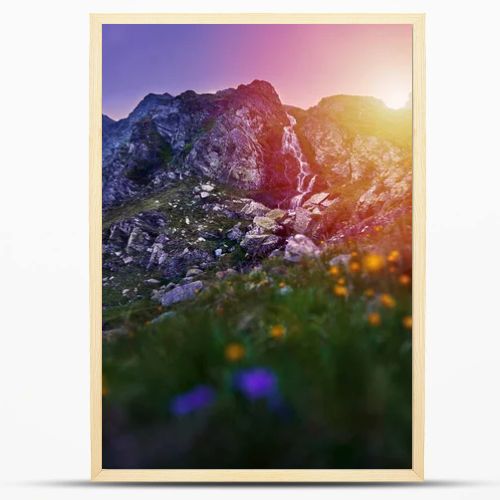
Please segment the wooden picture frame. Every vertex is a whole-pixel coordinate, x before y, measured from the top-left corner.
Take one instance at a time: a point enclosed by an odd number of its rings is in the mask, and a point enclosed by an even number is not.
[[[342,482],[361,481],[366,482],[385,481],[409,482],[422,481],[424,477],[424,321],[425,299],[425,83],[424,14],[90,14],[90,266],[90,309],[91,313],[90,346],[91,376],[91,477],[93,481],[125,481],[206,482]],[[148,470],[102,469],[102,380],[101,271],[102,262],[101,249],[101,170],[102,24],[210,24],[411,24],[413,28],[413,269],[412,420],[412,469],[355,470],[339,469],[326,470],[322,469],[227,469],[223,470],[207,469],[174,469]]]

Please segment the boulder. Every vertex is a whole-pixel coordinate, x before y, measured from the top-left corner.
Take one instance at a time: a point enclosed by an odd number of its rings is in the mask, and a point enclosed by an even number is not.
[[[297,234],[288,238],[285,250],[285,254],[284,259],[293,262],[297,262],[306,257],[314,257],[319,255],[320,251],[316,244],[309,238],[302,234]]]
[[[149,245],[151,238],[149,234],[137,226],[132,229],[125,248],[126,253],[140,253],[144,252],[146,247]]]
[[[280,246],[281,242],[281,238],[275,235],[269,234],[257,234],[248,232],[240,244],[247,252],[249,254],[253,256],[263,256],[267,255]]]
[[[329,193],[325,192],[321,192],[313,195],[304,203],[304,206],[313,205],[317,205],[323,202],[329,195]]]
[[[160,234],[155,241],[151,248],[151,254],[147,266],[147,270],[155,266],[161,266],[168,258],[168,254],[165,252],[164,245],[168,240],[167,236],[163,234]]]
[[[243,238],[244,234],[244,233],[241,229],[241,223],[238,223],[229,230],[226,234],[227,238],[233,241],[239,241]]]
[[[298,207],[296,211],[295,219],[293,228],[295,232],[301,234],[306,232],[311,221],[312,216],[310,212],[304,208]]]
[[[280,209],[277,208],[269,211],[264,215],[268,218],[278,221],[282,219],[287,215],[287,211]]]
[[[155,297],[163,306],[169,306],[173,304],[187,300],[193,299],[196,295],[203,287],[203,283],[200,281],[196,281],[172,288],[173,289]]]
[[[268,231],[272,232],[276,231],[279,227],[279,226],[274,219],[264,216],[258,216],[254,217],[253,221],[255,225],[264,229]]]
[[[258,216],[262,216],[269,212],[269,208],[261,203],[255,201],[251,201],[251,202],[245,205],[241,210],[241,214],[253,217]]]

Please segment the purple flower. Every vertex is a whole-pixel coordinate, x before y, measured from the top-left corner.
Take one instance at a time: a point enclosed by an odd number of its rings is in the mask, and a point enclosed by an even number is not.
[[[175,397],[171,400],[170,407],[170,411],[175,415],[180,416],[192,413],[209,405],[212,403],[215,397],[215,392],[212,387],[205,385],[198,385],[189,391]]]
[[[234,378],[235,387],[245,395],[249,399],[253,400],[263,398],[268,398],[276,395],[278,391],[276,376],[268,369],[260,367],[239,371]]]

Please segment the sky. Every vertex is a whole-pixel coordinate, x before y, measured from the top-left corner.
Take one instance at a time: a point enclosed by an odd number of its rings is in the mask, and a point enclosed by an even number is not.
[[[283,103],[308,108],[318,103],[321,98],[337,94],[368,95],[380,98],[391,108],[403,107],[408,99],[412,84],[412,25],[103,25],[103,113],[115,119],[126,117],[147,93],[166,93],[177,95],[186,90],[193,90],[199,93],[213,92],[258,79],[271,82]]]

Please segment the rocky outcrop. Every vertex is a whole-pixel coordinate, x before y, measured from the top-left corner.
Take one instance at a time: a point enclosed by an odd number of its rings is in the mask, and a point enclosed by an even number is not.
[[[108,288],[117,287],[124,301],[141,295],[140,286],[115,285],[113,274],[138,272],[141,283],[151,287],[156,280],[161,286],[155,292],[156,299],[171,304],[191,295],[197,276],[222,278],[230,275],[225,271],[245,272],[259,260],[269,256],[296,262],[306,257],[316,257],[325,244],[334,245],[390,227],[400,228],[411,223],[411,111],[391,111],[374,98],[338,96],[323,99],[318,105],[306,110],[283,106],[272,86],[265,82],[255,82],[203,96],[189,90],[175,97],[168,94],[147,96],[126,119],[117,121],[103,115],[103,270]],[[411,249],[411,237],[405,244]]]
[[[265,188],[291,188],[290,183],[283,174],[289,161],[281,150],[283,128],[288,122],[286,113],[275,90],[269,83],[257,80],[249,84],[211,94],[199,95],[190,90],[175,97],[168,94],[146,96],[132,113],[125,119],[113,123],[108,117],[103,117],[103,204],[105,208],[116,205],[155,189],[167,186],[170,181],[189,175],[199,175],[235,186],[251,192]]]

